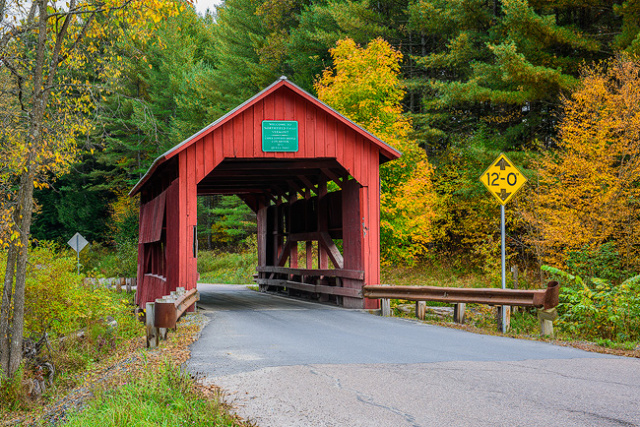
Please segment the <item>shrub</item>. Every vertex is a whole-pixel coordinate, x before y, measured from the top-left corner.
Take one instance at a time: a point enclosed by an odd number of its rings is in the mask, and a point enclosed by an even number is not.
[[[578,251],[573,251],[569,253],[566,262],[568,269],[572,274],[580,276],[587,279],[587,284],[592,285],[591,278],[600,278],[606,281],[618,284],[622,282],[625,278],[629,276],[628,272],[624,271],[621,263],[621,259],[614,242],[608,242],[594,249],[590,249],[585,247]]]
[[[133,330],[137,334],[136,322],[130,314],[130,301],[121,295],[105,289],[93,289],[82,285],[82,277],[76,274],[76,259],[72,251],[60,248],[54,243],[40,242],[38,247],[30,249],[30,262],[27,273],[27,284],[25,292],[25,336],[40,336],[46,332],[54,337],[74,332],[109,316],[114,317],[128,337]],[[0,266],[4,272],[5,261],[0,259]]]
[[[24,403],[27,401],[26,397],[26,393],[22,386],[22,382],[24,377],[24,366],[21,366],[13,377],[5,379],[0,382],[0,411],[5,412],[17,410],[24,406]]]
[[[74,385],[83,379],[74,373],[101,359],[107,357],[125,341],[142,334],[143,326],[135,317],[132,310],[133,295],[118,293],[105,289],[93,289],[82,284],[82,276],[76,275],[76,256],[71,250],[58,248],[54,243],[40,242],[38,246],[30,249],[25,296],[25,314],[24,337],[35,341],[47,334],[51,348],[45,346],[37,355],[39,359],[53,363],[56,371],[56,386]],[[17,377],[0,384],[0,410],[11,410],[25,407],[29,402],[20,380],[33,378],[34,373],[30,364],[34,359],[28,359]],[[0,253],[0,270],[4,271],[7,259]],[[115,328],[107,322],[113,318],[118,323]]]
[[[543,265],[543,269],[568,285],[562,287],[560,294],[560,303],[558,307],[559,317],[558,325],[561,330],[574,336],[593,340],[604,339],[619,342],[635,341],[640,340],[640,275],[628,279],[616,286],[605,280],[597,278],[591,278],[595,288],[590,288],[580,276],[569,274],[561,270]]]
[[[119,261],[117,255],[112,247],[97,243],[95,243],[81,253],[81,271],[88,277],[119,277]]]

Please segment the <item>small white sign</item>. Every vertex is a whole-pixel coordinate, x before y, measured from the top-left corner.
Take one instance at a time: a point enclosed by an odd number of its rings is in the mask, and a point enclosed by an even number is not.
[[[89,243],[80,233],[76,233],[67,243],[78,253],[80,253]]]

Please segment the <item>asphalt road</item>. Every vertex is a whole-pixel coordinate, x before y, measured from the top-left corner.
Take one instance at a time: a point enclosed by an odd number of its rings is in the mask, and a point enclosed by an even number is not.
[[[199,305],[210,320],[198,341],[193,344],[188,369],[206,382],[220,386],[239,415],[263,427],[320,426],[640,426],[640,359],[607,356],[539,342],[475,334],[402,319],[377,317],[364,312],[343,309],[258,293],[242,286],[220,285],[199,285],[201,300]]]

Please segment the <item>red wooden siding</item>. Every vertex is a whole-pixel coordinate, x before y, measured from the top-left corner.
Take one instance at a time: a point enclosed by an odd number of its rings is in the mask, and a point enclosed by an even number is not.
[[[187,151],[188,163],[183,164],[181,159],[180,167],[186,167],[196,174],[193,182],[198,183],[219,164],[222,159],[277,158],[295,159],[336,158],[348,173],[364,186],[370,185],[371,176],[370,169],[377,168],[380,151],[375,149],[365,137],[329,115],[318,106],[301,102],[300,95],[284,87],[280,90],[260,100],[235,116],[192,141],[177,154]],[[263,120],[291,120],[299,122],[299,151],[295,153],[263,153],[262,148],[262,135],[261,124]],[[376,159],[370,158],[374,151]],[[369,166],[373,159],[373,168]]]

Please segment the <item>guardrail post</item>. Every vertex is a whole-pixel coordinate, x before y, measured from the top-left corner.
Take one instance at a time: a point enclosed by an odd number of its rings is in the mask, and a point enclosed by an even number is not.
[[[497,316],[498,330],[506,332],[510,329],[510,320],[511,306],[497,306]],[[504,328],[502,326],[503,318],[505,323]],[[505,314],[503,317],[502,312],[504,308],[505,312]]]
[[[553,321],[559,316],[555,307],[550,309],[542,309],[538,310],[538,316],[540,323],[541,336],[547,336],[554,337]]]
[[[158,331],[154,324],[155,322],[155,303],[151,302],[147,302],[145,311],[146,319],[145,317],[146,330],[146,334],[147,348],[153,348],[157,347],[158,343]]]
[[[382,316],[386,317],[390,317],[391,315],[390,299],[386,298],[382,298],[381,301],[381,312]]]
[[[159,339],[166,340],[168,328],[164,327],[159,327],[158,330]],[[171,296],[164,296],[166,297],[156,299],[156,303],[162,303],[171,302],[175,301],[175,298]]]
[[[455,324],[456,323],[462,324],[464,323],[465,315],[466,304],[464,303],[458,303],[454,304],[454,315],[453,315]]]
[[[419,320],[423,320],[425,319],[426,309],[426,301],[416,301],[415,310],[416,316]]]

